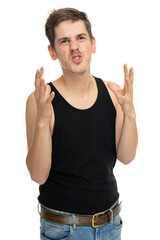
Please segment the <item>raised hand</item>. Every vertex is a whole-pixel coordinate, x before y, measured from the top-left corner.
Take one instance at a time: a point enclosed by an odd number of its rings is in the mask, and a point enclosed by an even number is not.
[[[110,89],[114,94],[118,102],[121,105],[123,113],[129,115],[134,113],[133,98],[133,83],[134,79],[133,74],[133,68],[130,68],[129,72],[126,64],[124,64],[124,76],[125,74],[124,82],[124,86],[122,90],[117,84],[116,84],[110,82],[109,81],[108,86]],[[116,87],[114,86],[116,85]]]
[[[51,103],[55,95],[55,93],[54,92],[50,93],[51,91],[51,89],[49,85],[44,83],[46,82],[45,81],[43,77],[42,78],[44,70],[41,66],[40,70],[37,70],[35,77],[35,95],[37,107],[37,120],[42,123],[49,123],[50,119],[51,120],[53,112],[53,109]]]

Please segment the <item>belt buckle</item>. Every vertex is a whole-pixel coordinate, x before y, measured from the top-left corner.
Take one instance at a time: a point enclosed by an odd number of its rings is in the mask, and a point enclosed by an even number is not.
[[[100,212],[95,214],[94,214],[92,218],[92,227],[94,228],[99,227],[103,225],[105,224],[95,225],[95,218],[98,217],[100,216],[98,215],[102,215],[106,212]]]

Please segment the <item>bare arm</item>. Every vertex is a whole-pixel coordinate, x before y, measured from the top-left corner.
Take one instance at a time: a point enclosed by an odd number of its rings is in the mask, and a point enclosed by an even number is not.
[[[127,65],[124,65],[125,80],[124,87],[122,90],[117,84],[109,83],[108,86],[111,89],[115,96],[117,100],[117,106],[116,108],[117,112],[116,127],[116,131],[118,136],[117,149],[117,158],[122,162],[125,164],[129,164],[135,158],[138,141],[138,135],[136,123],[136,115],[135,110],[133,104],[133,68],[130,69],[129,74],[128,72]]]
[[[130,117],[126,115],[124,115],[123,125],[122,126],[122,130],[120,138],[117,149],[117,156],[119,160],[125,164],[129,164],[135,158],[137,145],[138,141],[138,136],[136,122],[136,115],[134,115]]]
[[[40,184],[44,184],[48,177],[50,171],[51,165],[51,154],[52,150],[51,137],[52,132],[50,126],[51,121],[53,122],[54,118],[54,114],[53,109],[51,103],[54,97],[54,93],[50,93],[50,88],[47,84],[46,86],[43,77],[42,79],[43,72],[43,68],[36,72],[35,83],[35,92],[31,94],[28,98],[26,106],[26,127],[27,131],[28,153],[26,159],[26,163],[31,176],[32,180]]]

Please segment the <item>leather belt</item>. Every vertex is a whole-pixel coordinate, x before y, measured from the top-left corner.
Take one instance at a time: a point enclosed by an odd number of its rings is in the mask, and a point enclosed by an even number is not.
[[[117,203],[114,207],[103,212],[100,212],[93,215],[80,215],[76,214],[75,221],[76,225],[87,226],[92,226],[95,228],[103,225],[107,223],[111,223],[114,217],[115,217],[120,213],[122,204],[121,203]],[[57,213],[47,210],[42,206],[41,207],[41,214],[40,212],[41,217],[48,221],[49,221],[60,224],[67,225],[73,225],[73,219],[72,214],[65,214]]]

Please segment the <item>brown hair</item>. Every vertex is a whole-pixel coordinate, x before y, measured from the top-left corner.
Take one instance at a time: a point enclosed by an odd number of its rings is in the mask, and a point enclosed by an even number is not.
[[[54,29],[57,25],[63,21],[70,20],[74,21],[83,20],[84,23],[88,32],[89,36],[92,42],[93,35],[92,34],[91,28],[91,24],[85,12],[78,11],[77,9],[71,8],[60,8],[62,9],[54,10],[52,11],[49,16],[46,22],[45,27],[45,33],[49,41],[52,48],[54,49],[55,36],[55,32]]]

